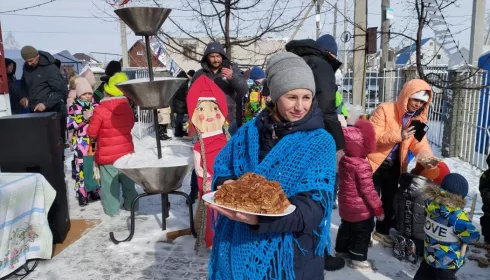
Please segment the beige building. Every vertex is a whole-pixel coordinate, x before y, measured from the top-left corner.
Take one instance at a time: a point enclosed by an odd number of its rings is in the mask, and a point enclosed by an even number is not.
[[[273,39],[263,39],[253,43],[246,47],[234,46],[232,48],[232,62],[238,64],[242,70],[246,70],[252,66],[257,65],[263,67],[265,66],[265,62],[270,55],[280,51],[284,51],[285,41]],[[190,38],[174,38],[175,42],[169,39],[165,47],[171,59],[181,68],[187,71],[191,69],[197,70],[201,68],[200,62],[196,61],[196,59],[200,61],[207,44],[212,41],[208,38],[201,38],[200,41]],[[243,40],[247,40],[248,38],[244,36]]]

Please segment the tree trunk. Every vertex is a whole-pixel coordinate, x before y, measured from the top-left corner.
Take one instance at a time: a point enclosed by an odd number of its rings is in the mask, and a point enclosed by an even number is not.
[[[231,6],[231,0],[226,0],[225,3],[225,35],[224,33],[225,39],[225,44],[226,54],[228,58],[228,59],[232,60],[232,54],[230,36],[230,26]]]

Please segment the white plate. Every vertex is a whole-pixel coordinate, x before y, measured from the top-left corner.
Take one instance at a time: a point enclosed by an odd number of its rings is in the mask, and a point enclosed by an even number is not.
[[[212,192],[205,194],[202,198],[204,201],[214,205],[216,205],[220,207],[238,212],[260,216],[277,217],[285,216],[291,214],[296,208],[296,206],[291,204],[290,205],[285,211],[284,213],[280,214],[262,214],[245,211],[241,210],[237,210],[230,207],[224,206],[216,203],[215,200],[215,193],[217,192]]]

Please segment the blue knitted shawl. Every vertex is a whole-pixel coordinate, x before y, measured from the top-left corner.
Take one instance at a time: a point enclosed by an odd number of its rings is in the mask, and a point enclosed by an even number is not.
[[[287,196],[291,197],[303,192],[314,191],[313,199],[321,203],[324,209],[324,217],[314,234],[320,237],[319,242],[315,250],[315,255],[322,256],[326,245],[330,246],[329,232],[336,167],[336,152],[335,143],[331,135],[323,129],[300,131],[284,136],[259,164],[259,135],[255,120],[246,123],[235,135],[221,151],[215,161],[213,183],[219,177],[239,177],[248,171],[265,176],[269,180],[274,180],[280,182]],[[293,233],[255,233],[250,230],[250,226],[241,222],[233,221],[219,214],[215,224],[215,234],[208,268],[210,279],[225,280],[256,279],[295,279],[293,257],[294,252],[293,243],[303,252],[295,238]]]

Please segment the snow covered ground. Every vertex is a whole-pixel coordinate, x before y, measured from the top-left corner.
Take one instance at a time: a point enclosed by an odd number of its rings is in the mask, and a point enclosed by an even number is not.
[[[132,241],[114,245],[109,239],[109,232],[113,231],[117,239],[127,238],[129,223],[129,212],[122,210],[118,217],[110,218],[104,215],[100,202],[93,203],[83,208],[79,208],[73,188],[74,183],[70,176],[70,154],[66,162],[69,193],[70,213],[71,218],[102,219],[102,223],[51,260],[41,262],[34,272],[25,279],[68,279],[72,280],[113,279],[206,279],[208,254],[204,248],[198,256],[193,252],[194,238],[190,236],[180,237],[172,243],[166,242],[166,233],[161,231],[161,201],[158,195],[140,199],[140,209],[136,218],[136,230]],[[378,280],[389,279],[411,279],[419,266],[399,261],[393,257],[390,249],[383,248],[375,242],[374,246],[369,251],[369,258],[374,261],[377,271],[358,271],[347,267],[337,272],[325,272],[325,279],[374,279]],[[183,198],[178,196],[170,196],[171,208],[167,224],[168,230],[174,230],[188,228],[188,218],[187,207]],[[461,173],[468,179],[471,189],[469,196],[478,191],[478,180],[482,172],[457,159],[451,158],[444,160],[453,172]],[[458,273],[458,279],[484,280],[489,278],[489,269],[480,268],[470,260]],[[338,211],[334,209],[331,230],[331,238],[334,243],[340,221]],[[155,147],[153,138],[138,140],[137,150]],[[478,225],[481,212],[481,199],[478,198],[474,221]],[[190,192],[190,176],[186,176],[181,191]],[[178,142],[177,139],[162,143],[166,145]],[[469,198],[468,207],[472,203]],[[139,187],[137,192],[143,192]]]

